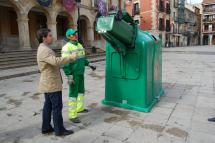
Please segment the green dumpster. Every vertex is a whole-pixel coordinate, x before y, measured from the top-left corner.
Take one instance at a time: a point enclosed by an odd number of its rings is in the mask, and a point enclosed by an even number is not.
[[[105,39],[107,41],[106,46],[106,69],[105,92],[105,98],[103,101],[104,104],[114,106],[125,108],[133,110],[145,112],[149,112],[158,100],[163,94],[162,81],[162,62],[161,41],[156,37],[147,32],[138,29],[137,25],[131,17],[127,12],[117,11],[119,12],[112,12],[107,16],[98,18],[97,23],[96,29]]]

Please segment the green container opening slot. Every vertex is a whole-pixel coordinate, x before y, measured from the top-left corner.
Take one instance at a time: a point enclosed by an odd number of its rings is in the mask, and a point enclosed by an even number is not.
[[[107,16],[103,17],[99,17],[97,20],[96,30],[102,35],[107,42],[106,45],[106,70],[105,93],[105,98],[102,102],[107,105],[115,106],[129,109],[144,112],[149,112],[163,94],[164,92],[162,86],[162,54],[161,43],[160,39],[154,36],[147,32],[140,30],[135,22],[130,15],[126,12],[122,11],[112,12]]]

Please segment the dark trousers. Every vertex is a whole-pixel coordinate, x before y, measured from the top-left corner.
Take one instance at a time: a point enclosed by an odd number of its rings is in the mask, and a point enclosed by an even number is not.
[[[53,119],[54,129],[55,133],[60,133],[64,131],[65,131],[64,125],[63,125],[62,108],[63,107],[62,100],[62,91],[58,91],[58,92],[49,93],[45,93],[45,100],[43,110],[42,121],[43,119],[42,126],[42,131],[47,131],[51,129],[52,129],[51,122],[51,112],[53,115]]]

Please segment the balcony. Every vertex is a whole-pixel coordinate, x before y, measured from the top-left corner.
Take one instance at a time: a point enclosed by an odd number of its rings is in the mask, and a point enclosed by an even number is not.
[[[192,28],[191,26],[187,28],[186,31],[191,33],[195,33],[193,31],[193,26]]]
[[[186,23],[184,18],[178,17],[174,17],[174,22],[179,23],[181,24]],[[187,21],[188,21],[188,20],[187,19]]]
[[[159,18],[159,30],[161,31],[165,31],[165,25],[164,24],[165,22],[163,18]]]
[[[165,27],[164,24],[159,24],[159,30],[161,31],[165,31]]]
[[[171,32],[171,30],[170,25],[168,26],[166,26],[166,32]]]
[[[139,8],[135,8],[134,10],[133,8],[133,15],[139,15],[140,13],[140,9]]]
[[[198,35],[198,32],[194,32],[193,29],[188,28],[188,29],[184,31],[183,35],[188,36],[193,36],[196,35],[194,36]]]
[[[139,3],[135,3],[133,9],[133,15],[139,15],[140,13]]]
[[[160,13],[161,12],[165,12],[164,2],[162,1],[160,1],[159,8]]]
[[[203,33],[215,33],[215,28],[211,28],[213,29],[205,29],[204,28]]]
[[[159,30],[161,31],[165,31],[165,28],[163,27],[165,27],[163,23],[159,23]]]
[[[178,23],[181,24],[185,23],[185,21],[184,17],[178,17]]]
[[[207,18],[203,19],[203,22],[208,23],[215,23],[215,18]]]
[[[166,6],[166,12],[167,14],[171,14],[170,5],[168,3]]]
[[[215,13],[215,8],[206,8],[202,11],[204,12],[208,13],[206,12],[211,13]]]
[[[173,34],[177,34],[178,33],[177,28],[174,28],[173,30]]]
[[[185,18],[184,21],[186,23],[193,23],[191,19],[189,18]]]
[[[183,29],[180,29],[178,32],[178,34],[184,34],[188,32]]]
[[[170,20],[166,20],[166,32],[170,32],[171,30]]]
[[[166,9],[166,13],[169,14],[171,14],[171,10],[170,9]]]
[[[188,36],[192,34],[188,31],[186,31],[182,33],[184,36]]]

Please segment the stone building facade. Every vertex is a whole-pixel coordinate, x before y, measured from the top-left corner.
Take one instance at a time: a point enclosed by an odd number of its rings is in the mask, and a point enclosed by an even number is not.
[[[164,46],[166,45],[166,41],[168,41],[171,28],[170,30],[170,0],[144,0],[127,0],[126,3],[126,8],[129,13],[133,16],[135,21],[140,24],[139,25],[140,29],[148,31],[160,38],[162,41],[162,45]]]
[[[201,30],[201,10],[199,6],[197,5],[193,5],[186,3],[184,3],[184,7],[182,15],[180,16],[178,9],[179,5],[178,6],[177,0],[175,0],[175,1],[171,6],[171,12],[172,10],[171,17],[172,17],[171,24],[171,34],[169,46],[171,47],[182,46],[190,46],[199,45],[201,44],[200,40]]]
[[[215,0],[203,0],[202,7],[203,5],[203,14],[202,18],[203,22],[202,29],[202,44],[205,45],[215,45]]]
[[[193,46],[200,45],[201,43],[201,16],[200,7],[199,9],[198,5],[192,5],[186,4],[185,7],[185,15],[184,32],[184,36],[188,37],[187,38],[185,45],[186,46]]]
[[[77,7],[72,11],[70,12],[65,9],[62,0],[52,0],[52,4],[48,7],[44,7],[39,4],[36,0],[0,0],[0,18],[1,16],[0,25],[0,51],[15,50],[19,50],[34,49],[38,46],[38,42],[36,39],[36,31],[40,28],[47,28],[51,29],[53,35],[54,41],[53,47],[60,48],[64,42],[64,36],[67,28],[71,27],[76,29],[77,27],[78,14]],[[80,31],[85,47],[93,47],[91,46],[100,47],[104,47],[104,41],[101,37],[95,30],[95,16],[96,18],[95,0],[82,0],[80,7]],[[122,6],[123,2],[120,0],[109,0],[108,3],[114,4],[118,6]]]

